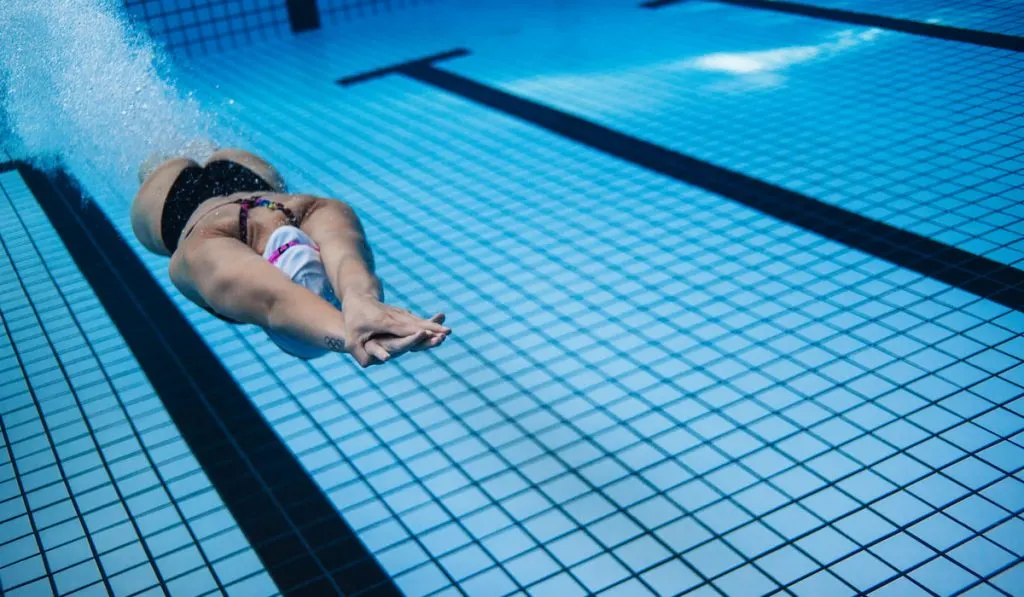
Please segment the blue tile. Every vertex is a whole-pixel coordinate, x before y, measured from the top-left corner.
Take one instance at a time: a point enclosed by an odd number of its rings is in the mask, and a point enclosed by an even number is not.
[[[940,557],[922,566],[910,574],[911,578],[919,582],[926,588],[933,591],[946,591],[955,592],[961,590],[970,584],[976,581],[977,577],[973,574],[965,570],[948,559]]]
[[[625,1],[477,6],[455,0],[409,7],[349,26],[347,20],[401,3],[320,1],[327,30],[290,37],[284,1],[247,2],[244,18],[213,2],[131,2],[127,10],[176,53],[208,55],[182,68],[181,92],[194,87],[200,106],[287,172],[294,188],[347,199],[362,216],[390,297],[415,311],[445,308],[459,335],[440,350],[363,372],[337,355],[304,364],[279,354],[257,330],[227,327],[176,296],[161,258],[144,261],[383,565],[409,594],[436,592],[566,594],[608,589],[610,594],[673,593],[687,589],[841,595],[882,584],[879,595],[948,588],[993,573],[992,585],[1011,592],[1019,585],[1020,435],[1024,427],[1021,314],[690,186],[669,180],[398,75],[340,90],[332,79],[460,44],[474,52],[445,69],[1017,269],[1024,267],[1019,140],[1019,55],[998,50],[713,3],[685,3],[646,12]],[[12,280],[13,262],[27,284],[0,288],[13,339],[0,334],[0,360],[20,354],[43,402],[67,396],[61,360],[84,402],[111,398],[109,413],[46,412],[68,467],[99,467],[98,452],[116,456],[116,480],[87,472],[66,488],[52,472],[25,478],[49,486],[28,496],[27,506],[44,528],[76,516],[67,497],[88,503],[100,560],[142,540],[162,561],[175,552],[194,556],[167,588],[174,594],[274,592],[258,563],[232,564],[248,547],[155,400],[149,384],[16,175],[2,174],[0,183],[27,219],[3,218],[0,279]],[[810,0],[817,5],[1021,35],[1012,1]],[[136,252],[123,189],[85,167],[78,173]],[[41,423],[9,425],[15,414],[0,410],[17,445],[50,450]],[[120,450],[135,431],[119,421],[125,407],[155,465]],[[78,444],[84,419],[116,425],[97,434],[100,447]],[[0,366],[0,386],[22,383],[16,368]],[[28,301],[42,308],[49,334],[38,332]],[[108,516],[136,515],[142,534]],[[46,266],[62,272],[60,289],[44,275]],[[132,494],[123,508],[99,509],[120,502],[115,488]],[[890,583],[885,564],[910,574]],[[267,96],[267,85],[290,89],[287,97]],[[68,326],[64,297],[82,326]],[[168,482],[175,504],[153,490]],[[131,410],[148,393],[153,406]],[[37,460],[19,451],[18,464]]]

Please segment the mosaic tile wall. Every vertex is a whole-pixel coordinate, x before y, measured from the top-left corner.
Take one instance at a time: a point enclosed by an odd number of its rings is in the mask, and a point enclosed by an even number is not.
[[[286,0],[124,0],[127,12],[135,20],[144,24],[145,29],[154,39],[178,54],[199,55],[244,47],[274,39],[290,37],[291,31]],[[328,23],[388,13],[418,3],[417,0],[318,0],[322,22]]]

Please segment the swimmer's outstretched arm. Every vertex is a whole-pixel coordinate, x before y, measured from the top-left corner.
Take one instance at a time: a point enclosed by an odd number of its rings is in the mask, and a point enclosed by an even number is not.
[[[306,210],[302,225],[303,230],[319,245],[326,272],[342,304],[346,320],[346,339],[357,346],[374,337],[403,336],[425,330],[430,336],[412,350],[436,346],[450,333],[450,329],[440,325],[445,316],[440,312],[428,321],[403,310],[384,304],[381,284],[374,272],[374,259],[363,228],[357,216],[350,206],[339,200],[324,198],[314,198],[313,204]],[[358,350],[352,354],[358,361],[367,356],[372,359],[372,355],[361,355]]]
[[[430,342],[430,330],[443,329],[437,322],[411,317],[398,321],[390,321],[376,328],[382,336],[376,339],[351,334],[346,315],[309,290],[292,282],[279,270],[238,240],[227,237],[215,237],[196,242],[183,242],[172,258],[170,272],[175,285],[190,299],[207,304],[217,312],[236,320],[295,336],[311,344],[333,351],[350,353],[363,367],[385,361],[392,356]]]
[[[352,299],[369,298],[379,301],[383,300],[382,286],[374,271],[374,258],[361,223],[353,209],[342,201],[324,198],[310,197],[314,201],[305,211],[302,228],[319,246],[322,260],[333,287],[343,305]]]

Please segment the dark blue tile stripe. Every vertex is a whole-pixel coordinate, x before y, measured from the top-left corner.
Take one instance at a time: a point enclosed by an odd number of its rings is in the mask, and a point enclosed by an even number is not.
[[[466,50],[457,50],[338,80],[339,84],[348,85],[388,73],[398,73],[525,121],[582,144],[685,183],[699,187],[848,246],[1017,310],[1024,310],[1024,272],[1017,269],[857,214],[807,196],[663,147],[438,68],[431,63],[438,58],[465,54]]]
[[[390,74],[403,73],[407,68],[421,64],[429,64],[453,58],[465,56],[469,54],[468,50],[462,48],[458,48],[453,50],[439,53],[410,61],[373,70],[342,78],[337,81],[341,86],[349,86],[385,76]]]
[[[853,11],[822,7],[781,0],[711,0],[718,2],[742,7],[810,17],[855,25],[872,27],[940,39],[1015,51],[1024,51],[1024,37],[922,22]],[[641,4],[641,8],[654,9],[680,3],[687,0],[653,0]]]
[[[305,31],[320,29],[320,16],[316,0],[287,0],[286,5],[290,24],[292,32],[297,33]]]
[[[77,185],[64,173],[49,175],[24,163],[15,165],[137,359],[179,431],[278,587],[286,594],[361,594],[400,595],[395,585],[255,407],[99,209],[90,202],[83,202]]]

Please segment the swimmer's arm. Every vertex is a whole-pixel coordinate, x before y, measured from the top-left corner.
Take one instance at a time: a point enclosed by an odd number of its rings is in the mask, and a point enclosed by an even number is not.
[[[374,272],[374,259],[363,228],[354,210],[344,202],[333,199],[312,197],[312,203],[304,212],[302,229],[317,243],[326,272],[345,313],[349,342],[357,346],[371,338],[385,336],[404,337],[424,331],[429,336],[412,351],[438,346],[452,330],[441,325],[445,315],[439,312],[430,319],[421,318],[405,310],[383,304],[383,294],[381,284]],[[364,356],[357,347],[351,353],[361,363]]]
[[[220,314],[240,322],[254,324],[273,331],[291,335],[316,346],[336,352],[346,352],[344,315],[333,306],[306,288],[292,282],[279,270],[236,239],[227,237],[190,239],[180,246],[171,261],[171,279],[181,292],[194,301],[204,303]]]
[[[307,209],[303,218],[302,229],[319,245],[324,266],[335,292],[343,305],[348,300],[354,298],[370,298],[376,300],[383,300],[382,286],[375,273],[373,254],[360,221],[352,208],[342,201],[322,198],[313,198],[313,202]]]
[[[425,327],[441,327],[437,321],[425,322],[424,326],[413,325],[407,321],[394,320],[380,321],[371,326],[361,325],[357,334],[346,323],[346,316],[332,305],[304,287],[294,283],[279,270],[238,240],[230,237],[193,237],[182,244],[172,258],[170,272],[173,283],[190,299],[236,321],[258,325],[265,329],[292,336],[312,345],[332,351],[349,353],[363,367],[381,363],[406,352],[436,346],[443,338],[431,339]]]

